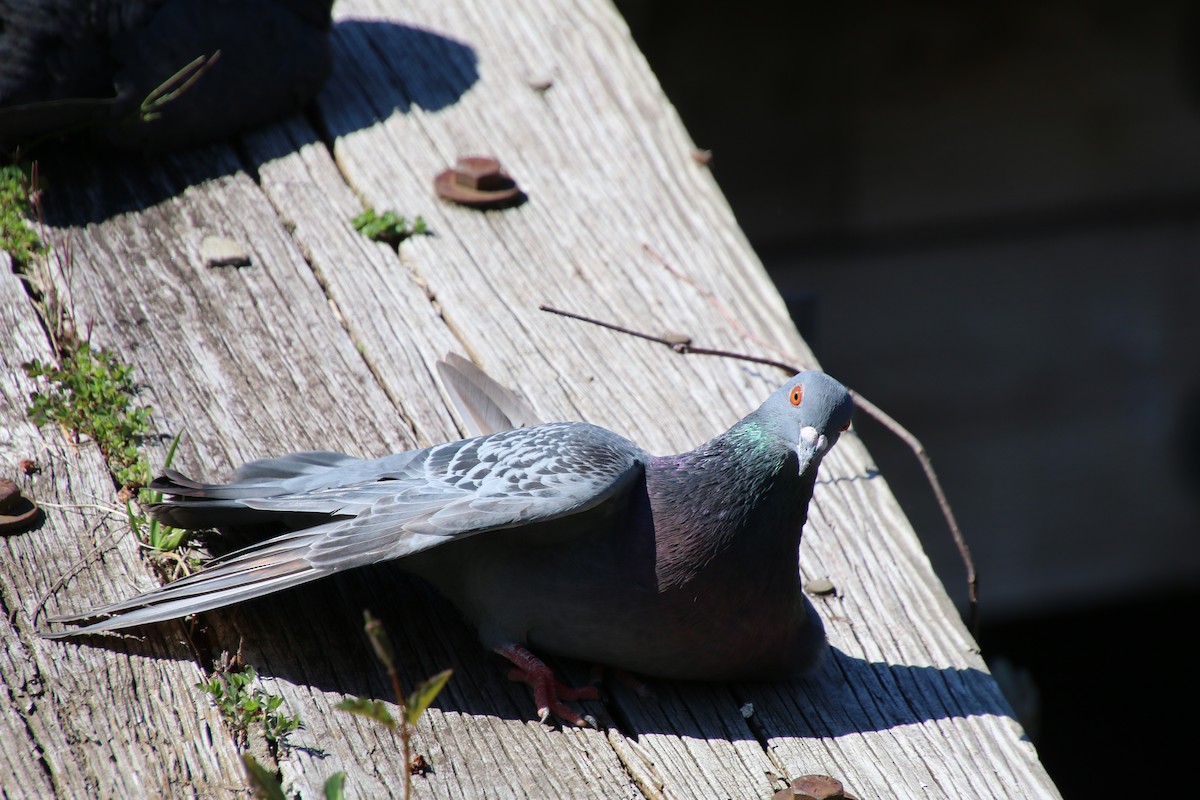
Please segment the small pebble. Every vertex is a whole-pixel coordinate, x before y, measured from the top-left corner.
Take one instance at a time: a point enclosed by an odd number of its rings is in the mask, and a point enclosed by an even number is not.
[[[808,582],[805,588],[810,594],[823,595],[834,593],[836,587],[828,578],[816,578]]]
[[[245,267],[252,263],[249,255],[241,244],[226,237],[211,235],[203,239],[200,246],[200,255],[206,267]]]

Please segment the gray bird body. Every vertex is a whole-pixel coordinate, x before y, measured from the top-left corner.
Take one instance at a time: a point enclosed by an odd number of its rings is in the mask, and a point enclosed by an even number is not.
[[[826,645],[821,621],[801,591],[797,552],[820,460],[849,423],[852,403],[845,387],[823,373],[807,371],[793,378],[733,428],[686,454],[656,457],[619,435],[587,423],[554,423],[518,428],[368,461],[331,453],[301,453],[245,464],[228,484],[202,485],[170,472],[154,484],[171,498],[152,510],[161,521],[181,528],[283,526],[286,532],[226,556],[195,575],[140,596],[65,621],[108,617],[83,627],[51,634],[56,637],[128,627],[225,606],[365,564],[388,561],[430,582],[476,626],[482,643],[493,650],[514,644],[657,677],[712,680],[781,678],[808,672],[818,663]]]

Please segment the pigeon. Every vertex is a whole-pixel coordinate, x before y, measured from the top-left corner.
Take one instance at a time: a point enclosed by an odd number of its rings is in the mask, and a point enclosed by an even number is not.
[[[200,483],[170,469],[150,485],[165,496],[149,513],[167,525],[188,529],[261,527],[277,534],[219,558],[192,575],[127,600],[51,621],[85,625],[45,634],[57,638],[117,630],[216,609],[364,565],[388,562],[426,581],[456,606],[477,631],[481,643],[514,664],[509,677],[531,686],[539,719],[588,724],[567,702],[596,697],[595,687],[568,687],[536,653],[552,654],[618,670],[620,674],[699,681],[773,681],[811,674],[828,649],[822,621],[800,587],[798,550],[820,462],[850,425],[853,403],[846,387],[822,371],[797,373],[730,429],[684,454],[655,456],[617,433],[585,422],[512,423],[534,420],[523,401],[511,394],[495,405],[486,434],[367,460],[333,452],[301,452],[246,463],[224,484]],[[464,358],[438,371],[473,382]],[[451,388],[448,393],[461,405],[471,393]],[[475,380],[475,388],[488,395],[488,384]]]
[[[166,151],[220,139],[299,111],[318,93],[332,70],[331,0],[239,0],[235,3],[199,0],[0,0],[0,148],[6,151],[50,138],[87,133],[91,141],[129,152]]]

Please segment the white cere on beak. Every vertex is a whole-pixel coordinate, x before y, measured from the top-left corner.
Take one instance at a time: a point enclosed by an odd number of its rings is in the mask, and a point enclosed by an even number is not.
[[[806,448],[816,448],[819,454],[825,449],[827,441],[825,437],[820,434],[814,426],[804,426],[800,432],[800,444]]]
[[[828,441],[826,436],[820,434],[814,426],[804,426],[800,431],[799,441],[797,451],[800,472],[802,475],[812,461],[821,457],[828,448]]]

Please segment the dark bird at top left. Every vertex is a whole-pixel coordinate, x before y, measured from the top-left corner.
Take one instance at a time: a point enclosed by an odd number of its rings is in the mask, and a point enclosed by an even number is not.
[[[30,2],[0,0],[0,150],[9,151],[44,139],[85,132],[90,139],[126,151],[165,151],[216,140],[300,110],[315,96],[329,75],[332,59],[329,40],[332,0],[57,0]],[[145,120],[142,105],[161,87],[179,87],[170,80],[186,66],[220,54],[190,87],[156,109],[154,119]]]

